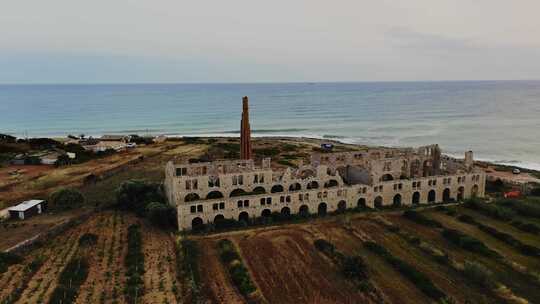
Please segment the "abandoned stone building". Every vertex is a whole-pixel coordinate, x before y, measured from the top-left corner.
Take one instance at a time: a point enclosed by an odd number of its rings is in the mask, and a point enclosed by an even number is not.
[[[169,203],[178,209],[178,222],[180,230],[189,230],[195,227],[228,218],[247,221],[251,218],[269,216],[274,212],[306,215],[310,213],[323,214],[357,207],[368,208],[381,208],[387,206],[406,206],[456,201],[475,196],[484,197],[485,185],[485,173],[474,165],[472,152],[466,152],[464,161],[442,155],[438,144],[416,148],[371,148],[360,151],[336,153],[314,153],[309,164],[299,164],[298,168],[290,167],[284,170],[274,170],[268,157],[257,163],[251,159],[249,125],[244,119],[241,128],[248,127],[247,131],[242,129],[242,159],[189,164],[179,164],[171,161],[166,166],[165,188]],[[247,97],[244,101],[244,112],[247,112]]]

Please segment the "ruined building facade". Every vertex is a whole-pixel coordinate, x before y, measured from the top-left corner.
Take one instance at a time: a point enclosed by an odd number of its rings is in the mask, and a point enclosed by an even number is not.
[[[377,208],[391,206],[427,204],[462,200],[474,196],[483,197],[485,189],[485,172],[474,167],[472,152],[467,152],[463,161],[443,156],[437,144],[413,149],[401,149],[377,148],[354,152],[313,154],[310,164],[279,171],[273,170],[269,159],[263,159],[258,165],[252,160],[219,161],[206,163],[184,164],[168,163],[166,167],[165,187],[169,202],[178,209],[178,222],[180,230],[189,230],[198,225],[212,223],[223,218],[230,218],[240,220],[269,215],[273,212],[279,212],[284,214],[323,213],[358,207]]]
[[[336,153],[317,153],[312,155],[309,164],[300,163],[298,168],[290,167],[284,170],[273,170],[270,159],[262,159],[257,165],[252,157],[247,97],[244,97],[241,124],[241,159],[190,164],[169,162],[165,169],[165,189],[169,203],[177,208],[179,230],[189,230],[203,224],[213,223],[225,218],[247,221],[251,218],[269,216],[276,211],[285,215],[314,213],[323,214],[357,207],[366,208],[381,208],[387,206],[406,206],[444,202],[459,201],[473,196],[484,197],[486,174],[480,169],[474,167],[473,152],[466,152],[464,160],[459,160],[442,155],[438,144],[416,148],[371,148],[359,151]]]

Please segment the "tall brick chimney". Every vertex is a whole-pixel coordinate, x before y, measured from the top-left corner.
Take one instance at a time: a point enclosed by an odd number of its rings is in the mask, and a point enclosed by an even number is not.
[[[242,112],[240,132],[240,155],[241,159],[247,160],[252,158],[251,134],[249,120],[249,110],[248,97],[244,96],[242,100],[243,104],[243,108]]]

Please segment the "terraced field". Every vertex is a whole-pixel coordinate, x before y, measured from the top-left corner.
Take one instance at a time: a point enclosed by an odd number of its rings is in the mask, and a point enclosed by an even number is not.
[[[86,255],[89,263],[87,278],[77,291],[76,303],[127,303],[124,290],[129,284],[126,278],[126,263],[128,227],[139,223],[141,234],[141,251],[144,258],[144,272],[141,278],[144,291],[137,299],[137,303],[405,303],[433,303],[443,299],[451,303],[540,303],[540,256],[522,251],[518,247],[479,228],[489,226],[510,236],[521,243],[540,248],[540,235],[519,229],[508,220],[497,219],[482,212],[461,206],[449,206],[416,211],[422,216],[438,223],[433,227],[403,216],[403,211],[386,211],[375,213],[352,213],[309,220],[305,222],[254,228],[208,235],[187,236],[197,245],[195,284],[187,277],[178,254],[177,235],[152,227],[149,223],[130,214],[117,211],[105,211],[72,228],[27,254],[23,263],[10,266],[7,272],[0,274],[0,303],[49,303],[64,268],[80,251],[79,238],[88,232],[97,236],[97,242]],[[479,242],[494,254],[488,255],[452,241],[443,233],[447,230],[453,230]],[[224,263],[218,243],[224,239],[229,239],[238,252],[237,260],[230,264]],[[244,265],[255,289],[251,295],[241,291],[242,277],[230,269],[240,263]],[[342,261],[351,261],[352,256],[361,262],[352,269],[358,273],[358,267],[363,267],[361,281],[356,280],[347,275]],[[314,245],[320,239],[333,246],[334,257]],[[468,267],[472,264],[485,270],[487,278],[474,276]],[[539,221],[534,217],[515,215],[515,219],[533,223]],[[369,244],[375,244],[384,250],[383,254],[373,249]],[[462,220],[464,215],[472,218],[474,222]]]

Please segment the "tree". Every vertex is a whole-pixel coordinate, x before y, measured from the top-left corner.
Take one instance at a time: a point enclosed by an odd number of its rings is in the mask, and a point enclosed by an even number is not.
[[[124,209],[133,211],[140,216],[144,216],[145,214],[147,205],[151,202],[164,201],[160,185],[156,183],[151,183],[139,180],[129,180],[122,183],[116,191],[117,203]]]
[[[56,191],[51,194],[48,201],[51,208],[61,210],[65,210],[75,208],[80,206],[84,203],[85,199],[81,192],[75,189],[69,188],[64,188]]]
[[[151,222],[157,226],[163,227],[168,226],[171,222],[171,218],[175,219],[174,218],[174,209],[167,205],[162,203],[156,202],[152,202],[147,205],[146,209],[148,218]]]

